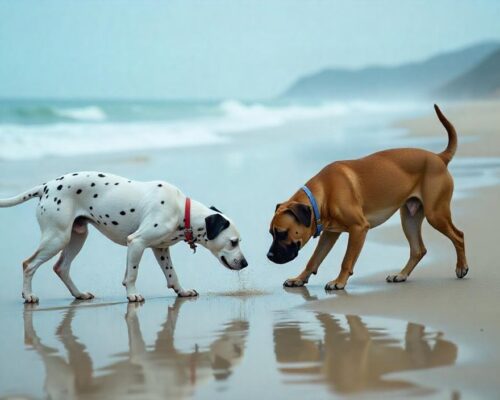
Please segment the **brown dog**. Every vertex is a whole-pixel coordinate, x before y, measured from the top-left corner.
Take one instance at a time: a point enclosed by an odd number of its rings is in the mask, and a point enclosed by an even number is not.
[[[302,188],[287,201],[277,205],[270,229],[273,241],[267,256],[271,261],[281,264],[293,260],[301,249],[317,231],[317,227],[323,225],[324,229],[314,252],[305,269],[296,277],[285,281],[284,286],[303,286],[312,274],[316,274],[318,268],[343,231],[349,233],[348,245],[338,277],[326,284],[325,290],[344,289],[365,241],[367,231],[383,223],[399,209],[404,233],[410,245],[410,257],[405,267],[398,274],[387,276],[387,282],[404,282],[426,253],[421,234],[421,226],[424,217],[436,229],[450,239],[455,247],[457,255],[456,276],[462,279],[468,272],[463,233],[452,224],[450,206],[453,190],[453,181],[447,167],[457,148],[457,135],[453,126],[435,105],[437,116],[448,132],[448,146],[442,153],[436,154],[421,149],[407,148],[381,151],[360,159],[334,162],[324,168],[306,184],[312,195],[312,201]],[[315,215],[312,205],[316,201],[320,216]]]

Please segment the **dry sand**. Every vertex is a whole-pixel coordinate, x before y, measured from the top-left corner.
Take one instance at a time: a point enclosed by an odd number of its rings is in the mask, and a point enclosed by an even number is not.
[[[465,233],[467,255],[470,269],[467,277],[461,281],[455,278],[455,252],[450,242],[424,222],[423,238],[428,250],[427,258],[434,257],[429,261],[423,260],[406,283],[387,284],[381,274],[359,279],[373,290],[366,293],[346,293],[328,299],[309,304],[308,308],[324,312],[363,315],[372,315],[409,320],[447,332],[447,338],[460,343],[458,351],[464,354],[463,360],[454,366],[396,375],[401,377],[408,376],[422,384],[455,390],[465,398],[478,397],[497,398],[500,385],[498,378],[500,369],[500,345],[498,340],[500,328],[500,263],[497,258],[499,241],[498,237],[500,189],[499,185],[478,190],[471,197],[453,202],[455,224]],[[459,135],[459,148],[456,157],[500,157],[500,102],[484,103],[463,104],[443,108],[448,118],[454,123]],[[426,117],[398,122],[397,127],[409,129],[409,135],[420,136],[443,135],[442,129],[437,128],[436,117],[431,114]],[[382,227],[370,232],[370,238],[385,243],[405,245],[406,241],[400,227]],[[460,143],[460,138],[474,136],[475,142]]]
[[[457,156],[462,157],[478,156],[481,157],[500,157],[500,101],[492,101],[490,102],[478,102],[457,104],[453,106],[443,106],[441,108],[449,120],[453,122],[458,132],[459,138],[465,139],[467,143],[459,144]],[[397,122],[395,127],[409,130],[410,135],[422,137],[442,137],[443,133],[442,129],[433,112],[426,116],[421,118],[410,119]]]

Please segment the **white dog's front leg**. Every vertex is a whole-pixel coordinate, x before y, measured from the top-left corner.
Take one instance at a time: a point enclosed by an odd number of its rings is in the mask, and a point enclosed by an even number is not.
[[[127,297],[130,302],[139,302],[144,301],[144,297],[137,292],[135,285],[137,277],[139,265],[143,253],[145,248],[144,244],[142,240],[138,238],[134,238],[128,241],[127,264],[125,277],[122,284],[126,287]]]
[[[128,332],[130,361],[135,364],[141,365],[145,355],[147,354],[146,346],[142,335],[138,318],[136,310],[143,305],[137,302],[133,303],[129,303],[127,307],[127,311],[125,317]]]
[[[182,288],[179,281],[173,266],[170,255],[169,248],[162,249],[154,248],[152,249],[161,269],[166,277],[168,288],[172,288],[178,295],[180,297],[190,297],[198,295],[197,291],[193,289],[186,290]]]

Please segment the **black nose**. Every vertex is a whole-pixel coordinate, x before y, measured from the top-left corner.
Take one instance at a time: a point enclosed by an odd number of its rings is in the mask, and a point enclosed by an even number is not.
[[[270,251],[267,253],[267,258],[272,261],[273,261],[274,257],[274,253]]]
[[[240,265],[241,267],[241,269],[246,268],[248,265],[248,263],[246,259],[244,257],[241,261]]]

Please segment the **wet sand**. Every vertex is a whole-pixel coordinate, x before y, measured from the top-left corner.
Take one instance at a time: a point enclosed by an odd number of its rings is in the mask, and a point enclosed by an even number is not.
[[[1,211],[0,250],[3,254],[0,305],[1,358],[0,363],[0,398],[179,398],[214,399],[294,398],[315,399],[338,397],[375,398],[422,396],[429,398],[495,398],[498,386],[496,372],[500,366],[500,351],[496,338],[500,321],[498,284],[500,271],[494,260],[500,171],[499,129],[483,136],[474,129],[473,118],[455,122],[464,112],[442,107],[461,133],[476,140],[462,143],[450,169],[456,179],[457,196],[453,203],[456,225],[465,232],[470,271],[466,279],[458,281],[454,275],[454,251],[449,241],[425,225],[424,238],[429,253],[405,284],[385,284],[385,275],[402,268],[409,251],[396,217],[371,232],[347,290],[334,294],[325,292],[322,285],[336,275],[347,241],[342,238],[307,289],[282,289],[281,282],[299,271],[315,247],[311,242],[291,264],[277,267],[264,258],[269,244],[268,224],[276,203],[284,199],[328,161],[356,157],[388,147],[417,145],[436,150],[445,146],[446,134],[433,116],[393,123],[405,115],[364,115],[354,121],[333,119],[306,122],[234,137],[225,145],[119,155],[0,163],[0,195],[4,197],[67,171],[97,168],[137,179],[167,179],[195,198],[224,210],[237,222],[243,237],[242,247],[251,264],[244,272],[230,273],[202,248],[193,256],[187,246],[175,245],[172,256],[183,286],[199,290],[200,299],[184,300],[167,290],[152,256],[147,254],[141,264],[138,286],[147,299],[144,305],[127,305],[121,282],[126,251],[93,232],[72,269],[73,280],[84,290],[92,290],[98,297],[91,302],[74,302],[48,265],[41,267],[34,279],[34,287],[41,304],[27,307],[21,303],[21,261],[33,252],[38,239],[33,203]],[[484,137],[489,146],[484,152],[479,151]],[[494,106],[485,105],[495,115],[500,115]],[[401,127],[412,127],[408,137]]]

